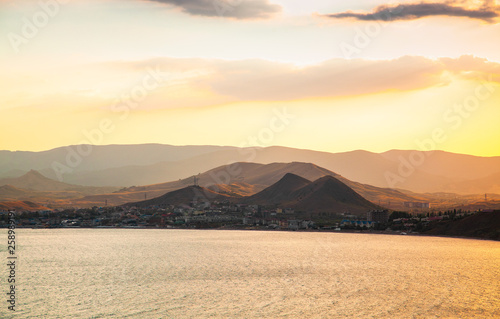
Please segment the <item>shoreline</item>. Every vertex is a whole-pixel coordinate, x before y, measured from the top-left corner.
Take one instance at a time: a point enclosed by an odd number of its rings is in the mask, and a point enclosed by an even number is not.
[[[352,234],[356,234],[365,235],[369,234],[376,235],[405,236],[420,237],[430,237],[449,238],[458,239],[481,240],[500,242],[500,240],[478,237],[437,234],[430,234],[410,232],[409,233],[398,231],[371,231],[343,230],[339,231],[315,229],[301,229],[297,230],[283,229],[250,228],[179,228],[157,227],[132,226],[128,227],[103,226],[93,227],[80,227],[76,226],[70,227],[27,227],[19,226],[15,229],[32,229],[37,230],[60,229],[121,229],[125,230],[130,229],[153,230],[195,230],[199,231],[206,230],[246,231],[280,232],[314,233]],[[0,227],[7,229],[6,227]]]

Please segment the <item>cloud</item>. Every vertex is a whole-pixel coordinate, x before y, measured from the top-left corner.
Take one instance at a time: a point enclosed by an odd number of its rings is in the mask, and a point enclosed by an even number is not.
[[[231,61],[223,60],[160,58],[130,63],[125,62],[112,65],[127,70],[143,70],[148,67],[157,68],[165,73],[165,85],[161,90],[170,101],[163,104],[173,106],[196,106],[204,97],[208,100],[198,105],[199,106],[235,101],[287,101],[312,98],[330,98],[368,94],[374,94],[391,90],[400,91],[416,90],[439,86],[448,85],[453,78],[490,80],[500,82],[500,64],[472,56],[463,56],[457,59],[449,58],[432,59],[416,56],[405,56],[400,58],[391,60],[333,59],[320,64],[301,67],[290,64],[256,59]],[[199,96],[190,102],[185,102],[186,96]]]
[[[180,8],[185,12],[192,15],[212,17],[222,17],[240,19],[251,19],[268,18],[282,10],[281,6],[275,4],[271,4],[268,0],[149,0],[161,3],[175,6]]]
[[[318,65],[301,68],[286,64],[281,64],[265,61],[244,61],[226,62],[217,66],[216,76],[209,79],[207,84],[216,92],[223,95],[228,95],[243,100],[289,100],[310,98],[343,96],[381,92],[387,90],[409,90],[441,84],[441,76],[442,66],[434,61],[421,57],[412,57],[408,56],[393,60],[377,61],[333,59]]]
[[[382,5],[377,7],[370,13],[361,13],[347,12],[324,15],[327,17],[336,19],[343,18],[352,18],[364,21],[384,21],[407,20],[413,20],[426,17],[433,16],[466,17],[467,18],[485,20],[483,21],[491,22],[499,16],[499,7],[493,5],[491,1],[486,0],[481,7],[471,8],[463,6],[468,1],[455,1],[444,3],[423,3],[411,4],[387,5]]]

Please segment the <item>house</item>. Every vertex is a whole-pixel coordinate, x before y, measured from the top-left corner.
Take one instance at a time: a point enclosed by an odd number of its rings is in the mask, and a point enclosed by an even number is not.
[[[373,210],[367,213],[367,220],[369,221],[383,223],[387,223],[389,219],[389,214],[388,210]]]

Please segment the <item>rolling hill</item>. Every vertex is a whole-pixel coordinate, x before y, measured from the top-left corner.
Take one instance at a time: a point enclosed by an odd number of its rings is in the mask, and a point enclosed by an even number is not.
[[[401,209],[403,201],[418,201],[414,197],[402,193],[396,190],[380,188],[351,181],[333,172],[310,163],[298,163],[300,162],[262,164],[241,162],[218,167],[196,176],[200,186],[208,188],[215,192],[222,193],[233,196],[247,196],[255,194],[277,182],[289,172],[310,181],[315,180],[327,175],[335,177],[369,200],[375,203],[381,202],[386,206],[388,205],[396,209]],[[74,205],[101,205],[107,200],[109,205],[119,205],[129,202],[140,201],[146,196],[150,198],[159,196],[166,193],[193,185],[193,176],[172,182],[125,188],[111,194],[88,196],[74,201]]]
[[[26,190],[20,189],[10,185],[3,185],[1,186],[0,187],[0,200],[7,201],[11,201],[16,200],[20,198],[25,198],[29,196],[30,192]]]
[[[8,178],[0,179],[0,201],[23,201],[27,200],[42,203],[50,203],[56,206],[67,206],[66,200],[76,198],[81,198],[84,196],[109,193],[117,190],[117,188],[111,187],[96,187],[73,185],[53,180],[44,176],[36,170],[30,170],[29,172],[20,177],[14,178]]]
[[[53,192],[64,191],[69,191],[92,194],[95,193],[101,193],[113,191],[117,189],[116,187],[95,187],[75,185],[57,181],[49,178],[43,175],[39,172],[35,170],[31,170],[18,178],[6,178],[0,179],[0,186],[10,185],[10,186],[27,191],[36,191],[45,192],[49,191]]]
[[[50,210],[50,209],[46,207],[30,201],[1,201],[0,204],[0,211],[8,211],[12,210],[25,211],[33,211],[46,210]]]
[[[218,201],[230,200],[234,200],[235,198],[230,196],[214,192],[206,188],[198,186],[190,186],[174,191],[170,192],[158,197],[147,200],[125,204],[124,206],[132,206],[141,207],[156,206],[181,205],[188,205],[192,202]]]
[[[183,205],[188,205],[192,202],[215,201],[222,201],[226,200],[233,203],[258,204],[264,206],[280,206],[294,209],[298,211],[310,213],[328,212],[333,213],[348,212],[354,214],[363,214],[370,210],[380,208],[380,207],[368,201],[346,185],[334,177],[329,175],[320,178],[313,182],[291,173],[287,173],[277,182],[254,195],[242,198],[214,192],[206,188],[198,186],[191,186],[167,193],[161,196],[148,200],[125,204],[127,206],[145,207],[150,206]]]
[[[368,201],[348,186],[332,176],[325,176],[295,191],[289,195],[290,200],[288,205],[298,211],[317,212],[347,212],[355,214],[361,214],[373,209],[379,209],[380,207]]]
[[[295,192],[311,183],[311,181],[297,175],[291,173],[287,173],[277,182],[258,193],[244,198],[242,202],[249,204],[268,205],[276,205],[284,203],[288,203],[294,200],[293,196],[294,192]]]

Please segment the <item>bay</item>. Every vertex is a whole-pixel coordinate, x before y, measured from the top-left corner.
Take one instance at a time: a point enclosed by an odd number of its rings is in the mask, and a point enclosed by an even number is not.
[[[314,232],[196,230],[132,229],[17,229],[16,314],[8,312],[6,298],[0,305],[1,318],[475,318],[500,318],[500,242],[436,237]],[[1,230],[0,256],[6,260],[7,230]],[[7,291],[8,268],[4,266],[0,271],[2,293]]]

